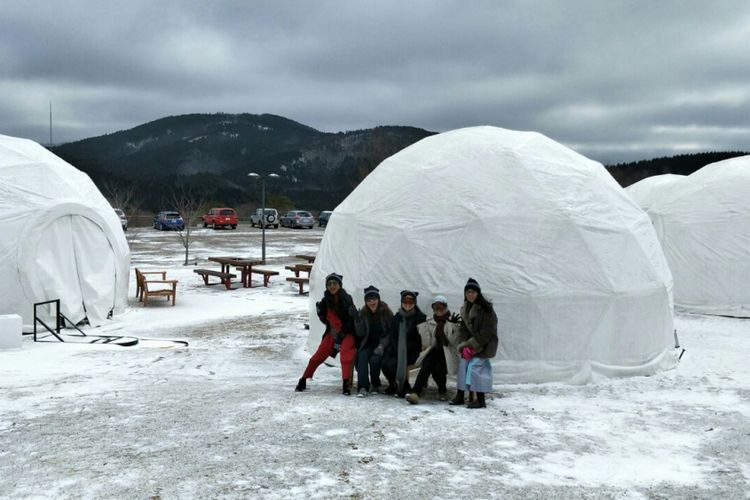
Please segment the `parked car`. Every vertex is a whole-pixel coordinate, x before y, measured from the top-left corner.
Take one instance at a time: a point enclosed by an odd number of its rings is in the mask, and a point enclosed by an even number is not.
[[[211,208],[208,212],[202,216],[203,226],[205,228],[209,226],[213,227],[215,229],[229,226],[233,229],[236,229],[238,221],[235,209],[223,207],[225,208]]]
[[[275,228],[279,228],[279,218],[277,210],[273,208],[265,208],[265,217],[261,216],[263,209],[259,208],[252,214],[250,218],[251,222],[251,226],[263,226],[267,227],[271,226]]]
[[[319,216],[318,223],[319,227],[326,227],[330,218],[332,211],[322,211]]]
[[[125,214],[123,210],[119,208],[115,208],[114,210],[118,217],[119,217],[120,221],[123,231],[127,232],[128,226],[128,221]]]
[[[161,211],[153,218],[153,228],[160,230],[184,230],[185,226],[184,221],[179,212],[175,211]]]
[[[293,228],[307,228],[311,229],[315,223],[314,218],[309,211],[295,210],[294,210],[288,212],[280,221],[282,226]]]

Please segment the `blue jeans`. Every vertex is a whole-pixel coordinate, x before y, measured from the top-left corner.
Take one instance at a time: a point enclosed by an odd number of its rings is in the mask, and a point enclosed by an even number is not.
[[[381,386],[380,377],[382,356],[373,353],[376,347],[364,347],[359,349],[356,360],[356,369],[358,377],[358,388],[369,390],[371,385],[376,388]]]

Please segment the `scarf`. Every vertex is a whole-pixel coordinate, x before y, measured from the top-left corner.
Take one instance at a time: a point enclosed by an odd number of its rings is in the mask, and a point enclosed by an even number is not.
[[[444,330],[445,324],[451,313],[447,312],[441,316],[434,314],[433,317],[436,323],[435,335],[437,347],[444,347],[448,344],[445,334]]]
[[[399,325],[399,329],[397,349],[397,368],[396,372],[397,386],[399,393],[403,392],[407,373],[407,345],[408,319],[414,315],[416,310],[416,307],[407,312],[402,308],[400,308],[399,312],[401,316],[401,320]]]

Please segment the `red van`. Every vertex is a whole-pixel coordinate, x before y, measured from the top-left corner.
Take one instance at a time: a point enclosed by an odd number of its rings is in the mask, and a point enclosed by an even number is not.
[[[215,229],[230,226],[232,230],[237,228],[237,212],[233,209],[224,207],[225,208],[211,208],[208,213],[202,216],[203,226],[205,228],[210,226]]]

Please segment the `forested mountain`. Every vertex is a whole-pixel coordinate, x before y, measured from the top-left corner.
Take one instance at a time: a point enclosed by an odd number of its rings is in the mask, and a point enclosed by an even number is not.
[[[671,174],[688,175],[706,165],[733,157],[746,155],[750,153],[734,151],[732,152],[711,152],[672,156],[606,166],[608,171],[622,186],[626,187],[644,178],[656,175],[671,173]]]
[[[297,208],[317,210],[334,208],[381,161],[413,143],[434,133],[419,128],[386,126],[340,133],[325,133],[280,116],[243,114],[193,114],[164,118],[127,130],[53,147],[54,153],[90,175],[97,184],[107,183],[135,189],[143,209],[158,210],[176,184],[199,187],[204,198],[231,206],[259,200],[257,184],[247,177],[248,172],[263,174],[277,173],[281,178],[267,184],[267,192],[287,196]]]
[[[265,174],[276,173],[281,177],[267,184],[268,197],[287,197],[290,207],[315,210],[332,209],[350,193],[381,161],[434,132],[412,127],[385,126],[348,132],[326,133],[280,116],[218,113],[171,116],[141,125],[132,129],[70,143],[51,148],[53,152],[90,175],[97,185],[132,191],[141,209],[155,211],[166,207],[175,186],[187,186],[207,201],[230,206],[257,204],[260,198],[259,185],[246,175],[250,172]],[[707,164],[748,153],[738,152],[710,152],[652,159],[606,166],[608,170],[623,187],[649,176],[667,173],[687,175]]]

